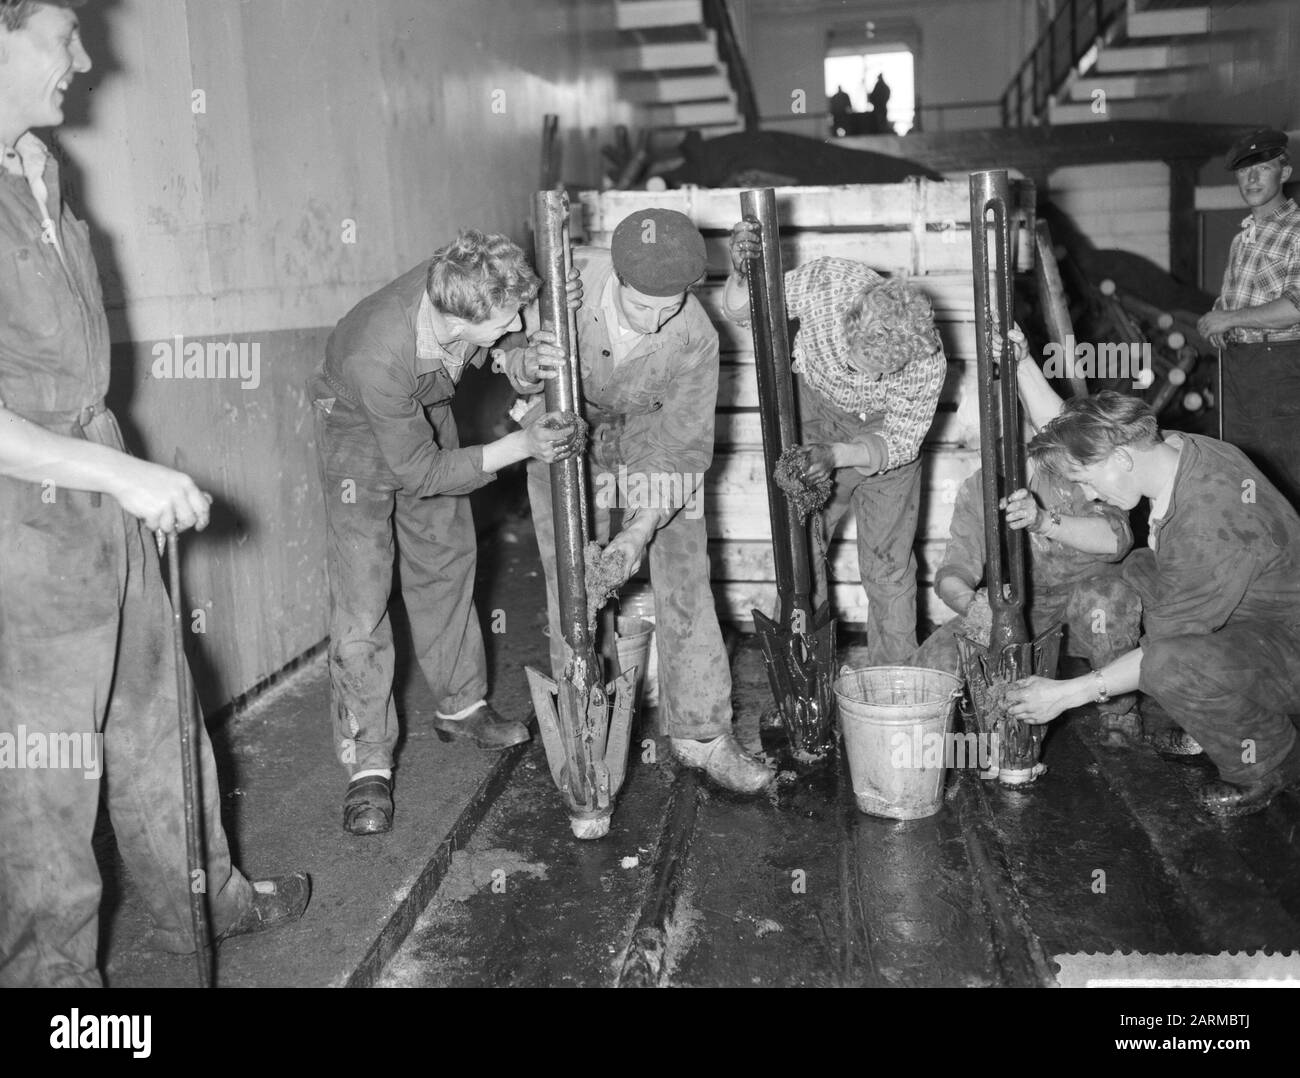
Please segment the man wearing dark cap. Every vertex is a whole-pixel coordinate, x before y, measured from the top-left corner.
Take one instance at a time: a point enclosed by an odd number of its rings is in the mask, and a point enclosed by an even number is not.
[[[709,580],[706,527],[700,509],[703,478],[712,460],[719,365],[718,335],[697,299],[687,292],[706,272],[704,240],[686,215],[670,210],[648,209],[632,212],[614,231],[611,249],[577,248],[573,257],[582,279],[583,301],[576,317],[584,416],[592,431],[590,460],[597,540],[609,536],[611,501],[623,510],[622,528],[605,549],[609,564],[621,563],[624,583],[635,572],[648,550],[654,600],[663,722],[677,758],[735,792],[757,792],[772,780],[772,768],[742,748],[732,733],[731,677]],[[558,678],[564,658],[559,620],[549,470],[544,464],[529,464],[529,492],[547,584],[552,666]],[[542,387],[523,378],[522,352],[503,353],[498,362],[523,394],[537,394]],[[528,426],[542,415],[541,400],[535,397],[520,422]]]
[[[1198,324],[1199,332],[1221,348],[1223,437],[1243,449],[1293,502],[1300,505],[1300,440],[1294,434],[1300,415],[1300,207],[1282,191],[1292,172],[1287,152],[1288,137],[1281,130],[1259,129],[1239,141],[1228,153],[1225,166],[1235,174],[1240,193],[1251,211],[1231,245],[1220,298]]]
[[[20,1],[0,4],[0,241],[4,247],[0,287],[0,383],[0,986],[98,987],[98,965],[101,882],[92,840],[101,798],[111,818],[118,851],[151,919],[160,946],[180,954],[195,950],[189,902],[191,888],[205,890],[214,934],[218,940],[297,920],[307,905],[310,881],[304,872],[252,883],[233,864],[220,817],[220,797],[211,748],[201,723],[197,738],[201,798],[196,806],[207,858],[191,876],[186,850],[171,603],[163,587],[153,533],[205,528],[211,499],[185,474],[130,456],[105,398],[111,373],[109,329],[87,227],[62,199],[58,161],[31,129],[59,126],[69,84],[92,67],[72,8],[81,4]]]

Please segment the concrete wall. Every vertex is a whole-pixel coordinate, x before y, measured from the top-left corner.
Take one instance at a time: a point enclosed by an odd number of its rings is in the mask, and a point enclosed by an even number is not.
[[[203,610],[206,632],[194,642],[205,704],[216,707],[251,688],[325,636],[328,598],[323,565],[322,511],[304,380],[318,362],[329,329],[355,302],[421,259],[465,224],[506,232],[525,243],[529,195],[538,183],[542,114],[559,113],[566,145],[565,180],[588,187],[599,180],[598,147],[628,115],[616,101],[608,61],[613,0],[389,0],[360,4],[338,0],[283,0],[274,4],[221,0],[120,0],[84,8],[85,39],[97,66],[71,93],[61,142],[70,158],[71,198],[92,224],[115,337],[113,401],[136,448],[161,463],[179,462],[216,496],[220,510],[209,533],[186,542],[186,610]],[[259,361],[256,379],[157,379],[152,364],[179,337],[190,343],[231,342]]]
[[[831,32],[850,32],[871,19],[880,29],[881,41],[890,38],[890,27],[911,24],[919,36],[915,53],[917,86],[923,107],[998,100],[1036,39],[1038,15],[1035,0],[902,0],[827,2],[816,0],[732,0],[747,37],[748,57],[765,127],[816,136],[826,133],[826,119],[811,114],[826,112],[823,65]],[[928,111],[922,114],[926,130],[987,127],[1001,123],[996,108],[945,109],[941,117]],[[806,91],[807,115],[792,114],[792,92],[799,89]]]

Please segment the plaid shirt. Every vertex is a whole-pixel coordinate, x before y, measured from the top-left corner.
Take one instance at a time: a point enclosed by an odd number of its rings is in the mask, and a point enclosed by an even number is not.
[[[1242,232],[1233,238],[1221,293],[1214,308],[1229,311],[1264,305],[1285,296],[1297,309],[1298,322],[1285,329],[1268,331],[1259,329],[1236,327],[1225,335],[1228,340],[1239,343],[1251,343],[1300,339],[1300,209],[1294,200],[1288,199],[1263,222],[1257,222],[1252,214],[1242,222]]]
[[[831,404],[867,424],[883,414],[881,434],[887,448],[888,458],[881,471],[900,467],[916,459],[923,439],[933,421],[948,362],[941,349],[930,355],[917,357],[898,371],[874,380],[845,362],[849,347],[844,326],[844,311],[863,289],[880,283],[883,277],[859,262],[824,256],[785,274],[784,279],[788,317],[800,319],[792,353],[794,369]]]

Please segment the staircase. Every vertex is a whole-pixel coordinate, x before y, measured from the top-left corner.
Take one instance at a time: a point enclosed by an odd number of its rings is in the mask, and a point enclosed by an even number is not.
[[[726,0],[615,0],[615,23],[621,43],[618,55],[619,90],[621,98],[644,109],[644,124],[656,133],[681,134],[694,128],[705,138],[757,127],[757,105]]]
[[[1167,119],[1171,101],[1192,90],[1211,62],[1212,5],[1185,0],[1065,0],[1001,99],[1004,127],[1043,123],[1055,125],[1113,120]]]

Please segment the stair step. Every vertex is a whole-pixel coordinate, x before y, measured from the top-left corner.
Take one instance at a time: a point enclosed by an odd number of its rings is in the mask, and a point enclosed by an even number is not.
[[[632,80],[628,79],[620,81],[619,94],[623,100],[636,104],[684,103],[691,102],[726,100],[734,106],[735,95],[725,74],[716,71],[708,74],[673,77],[656,77]]]
[[[1203,65],[1209,63],[1210,53],[1208,44],[1199,43],[1184,45],[1139,45],[1107,47],[1099,53],[1094,72],[1101,75],[1133,72],[1162,71]]]
[[[1124,32],[1128,38],[1164,38],[1208,34],[1210,29],[1211,10],[1208,5],[1132,12],[1127,19]]]
[[[640,43],[626,46],[619,50],[615,66],[619,72],[652,72],[685,69],[712,68],[724,71],[717,54],[716,35],[709,29],[703,40],[695,41],[664,43]]]
[[[639,30],[681,26],[697,26],[703,24],[703,8],[701,0],[615,0],[615,27],[621,31]]]
[[[1092,75],[1077,78],[1070,87],[1069,98],[1076,102],[1091,102],[1094,93],[1098,90],[1105,92],[1107,102],[1165,98],[1186,93],[1193,88],[1195,74],[1187,71],[1168,71],[1142,75],[1131,74],[1098,76]]]

